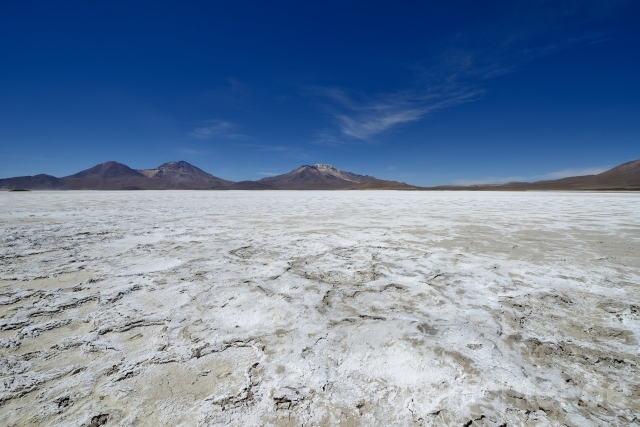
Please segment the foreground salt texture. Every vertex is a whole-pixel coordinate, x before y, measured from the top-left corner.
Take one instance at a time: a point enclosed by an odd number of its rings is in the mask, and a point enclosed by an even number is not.
[[[2,425],[119,426],[227,425],[457,426],[640,425],[640,356],[640,194],[352,192],[0,192],[0,418]]]

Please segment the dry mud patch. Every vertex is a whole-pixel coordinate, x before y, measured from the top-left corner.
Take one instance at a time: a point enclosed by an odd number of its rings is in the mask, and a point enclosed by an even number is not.
[[[640,425],[640,196],[632,194],[543,193],[281,192],[32,192],[22,197],[0,192],[0,420],[7,426],[172,426],[176,425],[311,426],[621,426]]]

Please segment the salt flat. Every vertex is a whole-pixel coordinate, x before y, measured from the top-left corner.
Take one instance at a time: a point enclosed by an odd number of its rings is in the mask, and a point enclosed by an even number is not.
[[[172,425],[305,426],[432,426],[619,426],[640,425],[640,194],[550,193],[314,192],[56,192],[0,193],[0,424],[24,426]]]

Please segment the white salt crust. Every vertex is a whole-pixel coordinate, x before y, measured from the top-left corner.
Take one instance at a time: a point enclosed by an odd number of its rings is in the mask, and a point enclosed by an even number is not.
[[[177,425],[308,426],[606,426],[640,425],[640,194],[602,193],[394,192],[197,192],[54,192],[0,193],[0,418],[2,426],[173,426]]]

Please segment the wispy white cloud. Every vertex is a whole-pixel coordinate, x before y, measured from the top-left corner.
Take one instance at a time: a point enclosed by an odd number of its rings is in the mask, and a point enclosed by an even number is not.
[[[222,120],[209,120],[204,122],[203,126],[197,127],[188,134],[193,138],[200,139],[220,139],[243,140],[249,139],[249,136],[235,132],[236,126],[230,122]]]
[[[371,106],[365,106],[355,115],[351,116],[344,114],[340,114],[336,116],[340,123],[341,132],[348,136],[363,140],[382,132],[394,126],[401,124],[419,120],[424,114],[424,110],[417,108],[408,108],[392,104],[379,104]]]
[[[344,137],[364,141],[399,125],[417,121],[434,112],[457,105],[474,100],[482,94],[482,90],[467,88],[453,87],[448,89],[442,88],[431,90],[426,93],[406,92],[368,96],[355,94],[349,95],[344,91],[338,88],[314,88],[314,92],[319,95],[325,100],[338,128],[338,134],[334,131],[326,130],[318,134],[317,142],[329,145],[336,145],[344,142]]]

